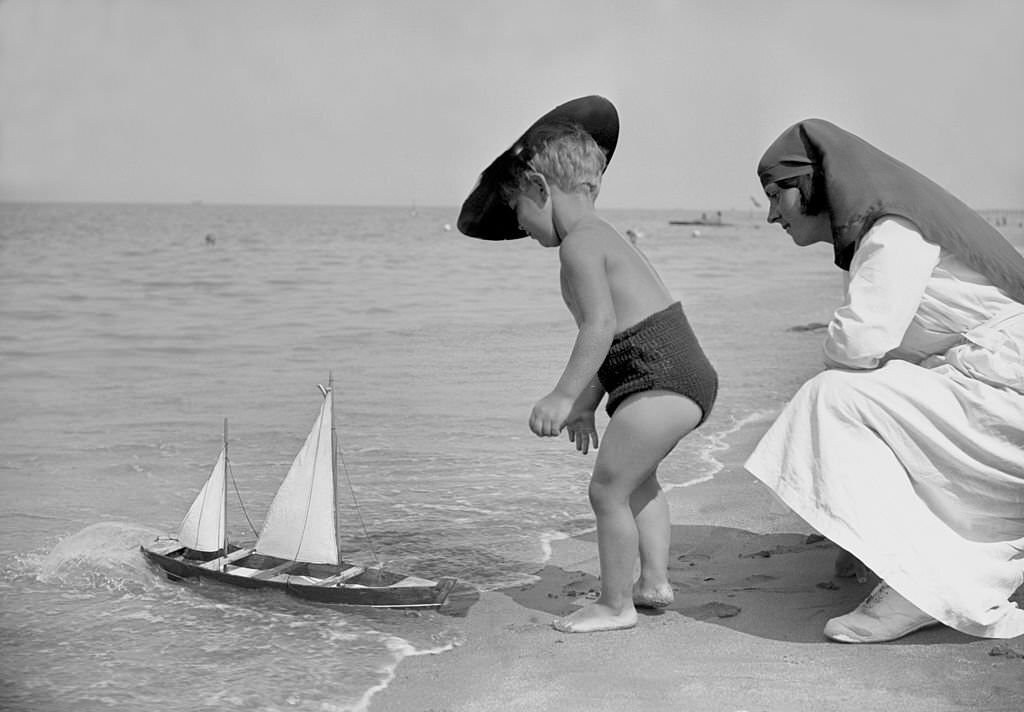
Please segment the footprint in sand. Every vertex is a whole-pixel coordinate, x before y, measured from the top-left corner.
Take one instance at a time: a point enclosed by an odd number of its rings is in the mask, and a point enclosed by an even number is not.
[[[713,601],[699,606],[680,609],[681,614],[700,620],[708,620],[735,617],[741,612],[741,608],[728,604],[716,601]]]

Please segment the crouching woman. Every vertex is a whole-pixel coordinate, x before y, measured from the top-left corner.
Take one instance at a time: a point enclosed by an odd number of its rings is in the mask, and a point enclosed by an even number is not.
[[[784,409],[746,462],[746,468],[807,522],[842,548],[841,559],[872,570],[882,581],[854,611],[828,620],[823,633],[830,639],[853,643],[882,642],[940,623],[979,637],[1008,638],[1024,634],[1024,613],[1010,599],[1024,581],[1024,257],[980,215],[921,174],[833,124],[812,118],[790,127],[768,148],[757,169],[770,204],[768,222],[780,224],[800,247],[824,241],[833,245],[836,265],[845,271],[845,301],[832,316],[824,345],[825,371],[806,382]]]

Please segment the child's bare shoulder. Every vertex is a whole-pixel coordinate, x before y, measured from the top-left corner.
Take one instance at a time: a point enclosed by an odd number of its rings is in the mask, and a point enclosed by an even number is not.
[[[607,256],[616,252],[625,246],[625,241],[613,227],[601,220],[591,220],[579,226],[563,239],[560,251],[563,260],[588,259]]]

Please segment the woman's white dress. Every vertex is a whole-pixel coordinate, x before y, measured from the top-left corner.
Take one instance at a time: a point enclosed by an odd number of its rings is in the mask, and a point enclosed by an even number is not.
[[[1024,612],[1008,599],[1024,582],[1024,306],[1013,301],[953,255],[924,240],[912,225],[900,219],[882,218],[865,235],[850,267],[846,302],[832,317],[824,349],[827,369],[803,385],[760,442],[744,466],[813,527],[858,558],[917,607],[951,627],[976,636],[1006,638],[1024,634]]]

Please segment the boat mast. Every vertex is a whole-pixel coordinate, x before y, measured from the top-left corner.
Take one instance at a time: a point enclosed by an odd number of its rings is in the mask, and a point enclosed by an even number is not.
[[[335,530],[335,539],[337,558],[339,567],[342,563],[338,514],[337,494],[338,484],[337,468],[338,463],[337,452],[337,439],[334,408],[334,391],[333,372],[329,372],[329,377],[328,396],[330,400],[331,428],[332,474],[332,504],[334,516]]]
[[[223,439],[224,461],[224,479],[221,519],[223,527],[224,536],[221,542],[222,554],[220,569],[224,572],[225,566],[225,560],[228,554],[226,518],[227,514],[227,492],[228,454],[228,421],[226,417],[224,418]]]

